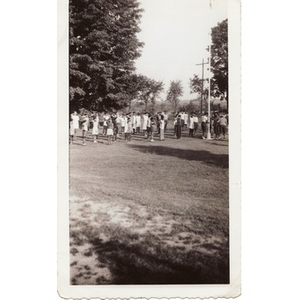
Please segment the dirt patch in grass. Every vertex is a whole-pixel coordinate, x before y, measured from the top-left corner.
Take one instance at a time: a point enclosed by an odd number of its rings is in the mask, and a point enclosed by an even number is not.
[[[188,284],[229,283],[229,221],[228,198],[228,147],[225,142],[211,142],[198,139],[167,140],[162,144],[147,143],[142,137],[135,137],[132,144],[117,142],[111,146],[89,143],[85,148],[75,144],[70,148],[70,264],[71,284],[83,285],[88,284]]]

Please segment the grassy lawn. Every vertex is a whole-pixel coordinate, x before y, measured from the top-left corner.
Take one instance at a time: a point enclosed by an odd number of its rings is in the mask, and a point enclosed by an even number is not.
[[[86,146],[81,146],[81,139],[77,138],[70,148],[70,260],[71,283],[80,285],[113,284],[224,284],[229,283],[229,223],[228,180],[228,141],[204,140],[197,138],[188,138],[185,131],[181,140],[173,139],[171,130],[167,132],[165,141],[149,142],[141,136],[133,136],[132,143],[125,143],[123,138],[109,146],[103,136],[100,136],[99,143],[94,145],[90,136]]]

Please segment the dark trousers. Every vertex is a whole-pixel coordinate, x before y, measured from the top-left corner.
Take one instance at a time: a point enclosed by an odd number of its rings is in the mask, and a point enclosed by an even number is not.
[[[223,134],[225,138],[226,130],[226,126],[224,125],[220,125],[220,129],[222,136]]]
[[[175,126],[177,127],[176,130],[176,135],[177,139],[180,139],[181,137],[181,126]]]
[[[219,137],[221,131],[220,126],[217,122],[215,125],[214,123],[214,132],[217,138],[218,137]]]
[[[202,122],[201,125],[202,132],[203,136],[206,134],[207,130],[207,126],[206,122]]]
[[[198,123],[195,122],[194,125],[194,133],[195,135],[198,128]]]

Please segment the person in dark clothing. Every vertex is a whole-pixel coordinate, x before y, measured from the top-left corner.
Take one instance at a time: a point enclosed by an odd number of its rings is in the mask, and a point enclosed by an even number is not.
[[[180,139],[181,137],[181,127],[182,129],[181,122],[181,116],[180,113],[177,117],[177,125],[178,123],[176,130],[176,135],[177,139]]]

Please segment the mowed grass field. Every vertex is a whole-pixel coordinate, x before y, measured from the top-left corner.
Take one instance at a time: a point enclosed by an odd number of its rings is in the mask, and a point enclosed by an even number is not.
[[[71,284],[84,285],[117,284],[224,284],[229,283],[229,208],[228,141],[210,140],[201,140],[198,135],[194,138],[187,138],[187,129],[180,140],[174,139],[169,129],[165,141],[148,142],[142,135],[132,137],[132,143],[125,143],[124,137],[109,146],[102,135],[97,145],[93,143],[90,135],[86,146],[82,146],[79,136],[70,147],[70,266]]]

